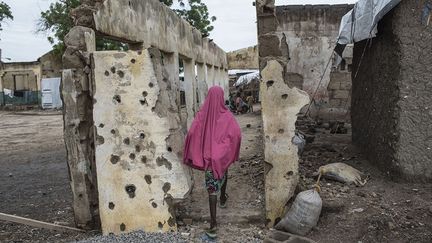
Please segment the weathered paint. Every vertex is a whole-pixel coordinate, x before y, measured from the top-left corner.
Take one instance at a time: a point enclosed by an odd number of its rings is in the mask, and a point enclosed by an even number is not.
[[[295,124],[299,110],[304,106],[309,103],[309,97],[307,93],[294,87],[290,88],[284,81],[283,74],[283,66],[278,62],[273,60],[269,61],[261,73],[262,79],[260,86],[262,106],[263,124],[265,139],[265,180],[266,214],[269,225],[273,225],[276,219],[282,217],[284,212],[286,203],[293,195],[298,182],[298,162],[297,147],[291,141],[295,134]]]
[[[167,53],[177,52],[181,55],[199,62],[226,68],[227,64],[226,53],[213,42],[207,38],[202,38],[202,34],[168,7],[157,0],[105,0],[100,8],[94,14],[96,29],[102,33],[126,40],[143,43],[144,48],[155,47]]]
[[[176,88],[178,80],[171,80],[161,61],[160,53],[156,51],[151,53],[148,49],[137,52],[97,52],[93,53],[95,82],[96,90],[94,95],[95,103],[93,112],[97,133],[96,161],[98,178],[99,206],[103,233],[122,233],[140,229],[149,232],[176,230],[175,216],[171,213],[173,199],[183,199],[190,190],[191,180],[188,169],[181,164],[181,153],[183,136],[181,131],[179,114],[176,105],[176,91],[171,89],[171,83]]]

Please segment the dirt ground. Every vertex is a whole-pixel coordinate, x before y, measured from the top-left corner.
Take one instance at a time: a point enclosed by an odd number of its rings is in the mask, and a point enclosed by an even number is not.
[[[324,179],[321,184],[322,189],[323,209],[318,226],[307,236],[319,242],[432,242],[432,184],[399,183],[390,181],[385,174],[363,159],[350,142],[350,131],[346,134],[330,134],[330,131],[313,125],[308,128],[308,133],[316,137],[314,142],[307,144],[300,162],[300,177],[299,191],[310,188],[315,182],[313,175],[321,165],[336,162],[345,162],[367,174],[370,178],[367,184],[362,187],[350,186]],[[0,212],[73,226],[73,216],[65,150],[62,137],[62,116],[58,113],[34,112],[22,112],[18,113],[0,112]],[[229,173],[228,190],[229,197],[227,209],[218,209],[219,242],[261,242],[267,232],[264,228],[263,154],[260,112],[236,116],[243,131],[243,141],[240,161],[233,165]],[[186,239],[192,242],[200,242],[200,237],[209,220],[208,199],[203,183],[203,174],[194,172],[195,186],[192,196],[179,206],[178,213],[179,231],[191,234]],[[10,223],[0,222],[0,242],[68,242],[86,238],[98,233],[94,232],[83,234],[61,233]],[[193,224],[187,224],[190,218]]]

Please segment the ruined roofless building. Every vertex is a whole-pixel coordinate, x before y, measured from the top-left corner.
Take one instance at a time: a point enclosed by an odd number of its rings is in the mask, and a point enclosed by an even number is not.
[[[185,198],[191,189],[191,177],[189,169],[182,164],[182,153],[185,130],[191,122],[209,86],[218,85],[227,90],[228,82],[226,53],[169,9],[157,0],[105,0],[101,1],[86,1],[72,12],[76,25],[65,38],[66,51],[63,57],[64,66],[62,91],[64,104],[65,139],[73,196],[73,202],[76,224],[83,228],[96,228],[100,217],[103,234],[128,232],[141,229],[148,232],[176,230],[176,223],[173,206],[176,200]],[[131,51],[96,51],[95,35],[128,43]],[[179,59],[183,60],[185,72],[184,79],[187,115],[184,120],[180,117]]]

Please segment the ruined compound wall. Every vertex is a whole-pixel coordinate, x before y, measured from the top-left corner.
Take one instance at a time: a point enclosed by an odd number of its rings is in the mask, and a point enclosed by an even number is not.
[[[376,164],[391,176],[396,179],[404,178],[416,180],[432,180],[432,141],[431,124],[432,114],[431,110],[432,98],[432,57],[428,50],[432,50],[432,27],[421,23],[422,11],[427,1],[402,1],[395,9],[385,16],[378,26],[379,31],[378,36],[369,43],[365,41],[355,44],[354,52],[353,69],[358,68],[361,59],[359,74],[353,81],[352,108],[353,142],[359,146],[368,157],[371,162]],[[365,49],[365,53],[363,61],[360,57]],[[364,46],[371,43],[370,47]]]
[[[68,156],[74,200],[75,219],[78,226],[86,228],[96,228],[100,216],[103,234],[128,232],[140,229],[147,231],[167,231],[176,229],[173,203],[185,197],[191,188],[190,172],[181,164],[184,135],[210,86],[218,85],[228,90],[227,60],[225,52],[165,6],[156,0],[117,0],[89,1],[83,0],[83,4],[71,12],[76,25],[65,38],[66,49],[63,59],[63,83],[62,92],[65,109],[65,140]],[[131,51],[127,52],[107,51],[109,52],[95,52],[95,34],[128,43]],[[184,63],[184,81],[187,114],[185,120],[181,120],[180,108],[179,58]]]
[[[251,47],[245,48],[234,51],[228,52],[227,55],[228,63],[228,67],[230,70],[235,69],[258,69],[259,67],[258,54],[258,46],[253,46]]]
[[[276,17],[276,10],[273,0],[258,0],[256,3],[258,26],[259,60],[261,76],[260,89],[260,95],[262,107],[263,130],[265,139],[264,143],[265,149],[265,180],[266,214],[267,226],[271,227],[283,216],[286,209],[285,207],[288,201],[293,195],[298,182],[298,162],[297,147],[290,142],[295,133],[295,124],[299,110],[309,102],[309,97],[307,93],[295,87],[292,82],[287,82],[285,69],[289,62],[289,53],[286,36],[278,31],[278,21]]]
[[[276,6],[277,26],[276,31],[285,38],[286,51],[285,55],[290,59],[285,68],[285,79],[289,82],[302,89],[312,96],[315,91],[322,76],[325,75],[315,97],[318,100],[322,99],[327,100],[328,96],[327,89],[330,79],[330,66],[324,74],[324,71],[327,64],[332,55],[336,43],[341,19],[346,13],[352,9],[353,5],[298,5]]]

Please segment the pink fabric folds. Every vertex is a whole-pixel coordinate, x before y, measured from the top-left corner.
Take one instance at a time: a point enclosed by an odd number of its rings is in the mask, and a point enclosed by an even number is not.
[[[200,110],[196,115],[187,135],[185,143],[183,160],[186,165],[199,170],[212,170],[215,179],[221,179],[230,165],[239,159],[239,155],[241,142],[241,130],[237,122],[232,113],[228,110],[224,104],[224,92],[221,87],[213,86],[209,91],[205,101]]]

